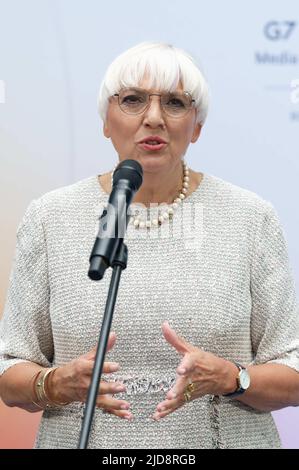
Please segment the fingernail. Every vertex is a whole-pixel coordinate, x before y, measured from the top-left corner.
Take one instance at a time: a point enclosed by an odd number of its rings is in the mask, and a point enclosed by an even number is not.
[[[131,420],[133,419],[133,415],[130,413],[125,415],[124,414],[124,419]]]
[[[184,368],[180,368],[177,370],[179,374],[185,374],[186,373],[186,369]]]
[[[115,391],[117,392],[121,392],[126,390],[126,388],[124,386],[120,385],[119,385],[115,387]]]
[[[165,407],[161,406],[163,407],[160,407],[158,408],[158,412],[161,412],[165,411]]]
[[[120,366],[119,363],[112,363],[110,367],[110,368],[112,371],[116,371],[118,370]]]
[[[128,404],[125,404],[121,405],[120,409],[125,410],[129,409],[130,407],[130,405]]]

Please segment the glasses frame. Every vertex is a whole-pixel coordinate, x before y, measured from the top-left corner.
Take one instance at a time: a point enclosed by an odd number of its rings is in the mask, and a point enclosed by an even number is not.
[[[128,90],[132,90],[144,92],[148,97],[148,102],[145,108],[141,111],[133,113],[127,112],[122,108],[119,97],[121,93],[116,93],[111,96],[119,98],[117,99],[120,110],[125,114],[134,116],[135,115],[139,115],[145,112],[149,107],[151,103],[151,99],[150,101],[151,96],[159,96],[160,98],[160,105],[163,112],[168,116],[175,119],[179,119],[184,117],[189,113],[191,109],[194,109],[194,105],[195,101],[192,97],[192,95],[188,92],[183,92],[183,94],[188,96],[189,98],[190,96],[190,105],[187,109],[185,113],[179,116],[174,116],[168,113],[167,112],[162,105],[161,100],[163,94],[155,93],[148,93],[146,90],[132,87],[127,87],[129,88],[124,88],[120,91]]]

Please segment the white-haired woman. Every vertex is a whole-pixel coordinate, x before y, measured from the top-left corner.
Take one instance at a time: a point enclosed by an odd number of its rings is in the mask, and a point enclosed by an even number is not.
[[[283,232],[273,206],[255,194],[210,175],[189,170],[183,159],[189,145],[197,141],[207,114],[208,94],[206,82],[191,57],[181,50],[166,44],[142,43],[119,56],[108,69],[100,90],[99,109],[104,122],[104,135],[111,140],[120,160],[135,159],[143,166],[144,180],[133,202],[131,219],[126,236],[129,253],[129,263],[121,282],[106,359],[89,446],[95,448],[280,448],[280,441],[270,411],[299,404],[299,336],[297,304]],[[91,282],[86,275],[100,205],[106,204],[111,190],[111,173],[87,178],[72,185],[46,194],[30,204],[18,229],[16,256],[1,329],[0,393],[5,403],[34,412],[44,409],[36,445],[41,448],[73,448],[77,446],[84,404],[93,366],[97,338],[110,279],[110,273],[99,283]]]

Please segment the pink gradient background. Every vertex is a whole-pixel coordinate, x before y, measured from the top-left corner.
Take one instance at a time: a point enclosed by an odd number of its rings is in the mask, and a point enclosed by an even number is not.
[[[0,414],[1,418],[0,425],[0,449],[16,449],[20,448],[25,449],[29,449],[33,447],[36,434],[41,416],[41,413],[31,414],[23,410],[15,408],[10,408],[4,405],[0,399]]]

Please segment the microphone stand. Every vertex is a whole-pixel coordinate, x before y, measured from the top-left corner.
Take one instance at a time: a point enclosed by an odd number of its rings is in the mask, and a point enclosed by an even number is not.
[[[112,191],[109,197],[108,205],[103,212],[100,218],[99,232],[95,242],[89,259],[90,265],[88,275],[92,280],[101,280],[107,268],[112,266],[113,270],[108,293],[102,325],[100,332],[94,365],[91,382],[85,407],[78,448],[83,449],[87,448],[92,420],[93,418],[103,367],[113,316],[120,281],[121,271],[127,268],[128,249],[124,242],[125,231],[129,221],[128,208],[133,198],[134,193],[138,190],[142,183],[143,170],[141,165],[137,161],[128,159],[121,162],[114,172],[113,177]],[[107,215],[107,223],[105,220]]]
[[[79,444],[78,449],[86,449],[88,445],[90,430],[94,414],[96,402],[105,356],[109,336],[113,317],[114,309],[117,297],[120,279],[122,270],[126,269],[127,265],[128,252],[126,244],[120,238],[119,243],[114,259],[111,264],[113,270],[110,282],[109,290],[106,303],[105,310],[99,337],[93,372],[91,382],[85,407],[83,421],[81,429]],[[96,279],[95,275],[93,278]]]

